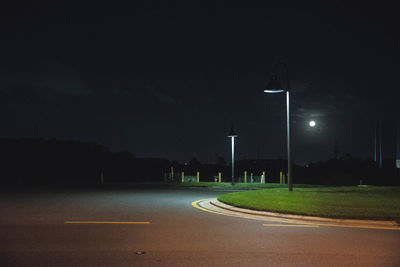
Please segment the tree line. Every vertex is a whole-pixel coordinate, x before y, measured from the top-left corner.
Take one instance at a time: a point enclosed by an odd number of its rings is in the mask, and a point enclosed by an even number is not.
[[[93,142],[89,142],[35,139],[4,139],[0,140],[0,170],[2,183],[21,184],[88,184],[111,183],[162,182],[180,182],[179,176],[183,172],[187,175],[195,175],[199,170],[202,181],[213,181],[220,171],[224,181],[231,182],[231,166],[220,156],[214,164],[202,164],[198,159],[193,158],[187,163],[181,163],[161,158],[136,158],[130,151],[111,152],[103,145]],[[399,169],[395,167],[395,159],[387,159],[383,161],[383,168],[379,168],[372,160],[358,158],[347,155],[343,157],[326,161],[308,164],[304,166],[293,165],[293,182],[298,184],[345,185],[369,184],[374,185],[400,185]],[[287,161],[283,159],[250,159],[235,161],[235,182],[240,181],[246,170],[248,178],[252,175],[259,176],[264,170],[266,173],[266,181],[278,183],[280,172],[287,173]],[[173,171],[175,179],[170,179]]]

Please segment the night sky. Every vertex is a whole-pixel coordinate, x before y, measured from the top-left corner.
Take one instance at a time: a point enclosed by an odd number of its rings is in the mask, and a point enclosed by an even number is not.
[[[128,150],[138,157],[161,157],[184,162],[196,157],[204,163],[214,163],[218,155],[230,159],[230,141],[227,136],[233,121],[237,134],[236,159],[270,158],[286,158],[286,110],[284,94],[263,94],[275,63],[282,61],[290,66],[294,161],[299,164],[333,158],[336,138],[340,157],[347,153],[364,158],[373,156],[374,122],[380,119],[382,127],[384,157],[396,157],[396,125],[399,121],[400,110],[399,101],[399,36],[397,10],[394,6],[373,4],[353,5],[347,1],[306,5],[303,1],[286,1],[250,7],[231,4],[195,4],[195,0],[179,3],[168,1],[131,1],[129,5],[118,5],[114,1],[86,3],[81,2],[60,4],[35,1],[31,4],[1,5],[0,78],[0,106],[1,138],[21,138],[38,137],[48,139],[94,141],[103,144],[112,151]],[[277,68],[282,83],[286,80],[284,68]],[[316,120],[316,128],[308,127],[309,120]]]

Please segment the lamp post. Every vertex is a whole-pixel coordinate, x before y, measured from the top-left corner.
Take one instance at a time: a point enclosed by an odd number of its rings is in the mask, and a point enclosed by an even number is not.
[[[228,136],[229,137],[231,138],[232,156],[232,185],[234,185],[234,140],[237,136],[237,135],[234,130],[233,123],[232,126]]]
[[[286,89],[283,89],[279,80],[276,74],[276,71],[278,64],[275,64],[271,78],[271,79],[264,91],[266,93],[279,93],[287,91],[286,92],[286,100],[287,122],[287,140],[288,174],[288,187],[289,191],[292,191],[293,187],[292,183],[293,181],[291,166],[291,140],[290,117],[289,95],[290,87],[290,77],[288,65],[282,62],[279,62],[279,64],[283,65],[285,69],[286,73],[287,82]]]

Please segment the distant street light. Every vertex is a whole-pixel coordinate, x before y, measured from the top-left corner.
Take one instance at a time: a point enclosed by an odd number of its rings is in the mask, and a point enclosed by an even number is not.
[[[232,126],[228,136],[229,137],[231,138],[232,154],[232,185],[234,185],[234,140],[237,136],[237,135],[234,130],[233,123]]]
[[[292,185],[293,180],[291,168],[291,142],[290,119],[289,97],[290,85],[290,78],[288,65],[282,62],[279,62],[279,64],[283,65],[286,71],[287,84],[287,88],[283,89],[279,80],[276,74],[277,64],[275,64],[271,78],[271,79],[264,91],[266,93],[280,93],[286,91],[286,100],[287,120],[287,143],[288,165],[288,187],[289,191],[292,191],[293,186]]]
[[[312,120],[312,121],[309,122],[309,126],[311,127],[315,127],[316,126],[316,122]]]

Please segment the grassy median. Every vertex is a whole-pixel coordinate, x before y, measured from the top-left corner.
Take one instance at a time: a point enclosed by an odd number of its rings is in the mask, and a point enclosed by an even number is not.
[[[276,188],[256,190],[223,194],[218,197],[220,201],[234,206],[258,210],[303,215],[337,218],[372,219],[385,220],[393,220],[400,221],[400,187],[377,187],[373,186],[363,187],[327,187],[305,188],[294,188],[291,193],[285,188]]]
[[[194,183],[187,182],[183,183],[177,183],[169,184],[173,186],[184,187],[204,187],[212,189],[218,189],[241,190],[263,189],[272,188],[287,188],[288,186],[289,185],[274,183],[267,183],[263,184],[259,183],[234,183],[234,185],[228,182],[224,182],[220,183],[216,182],[206,182]],[[295,186],[303,188],[306,187],[308,188],[311,187],[315,187],[315,186],[303,184],[298,184]]]

